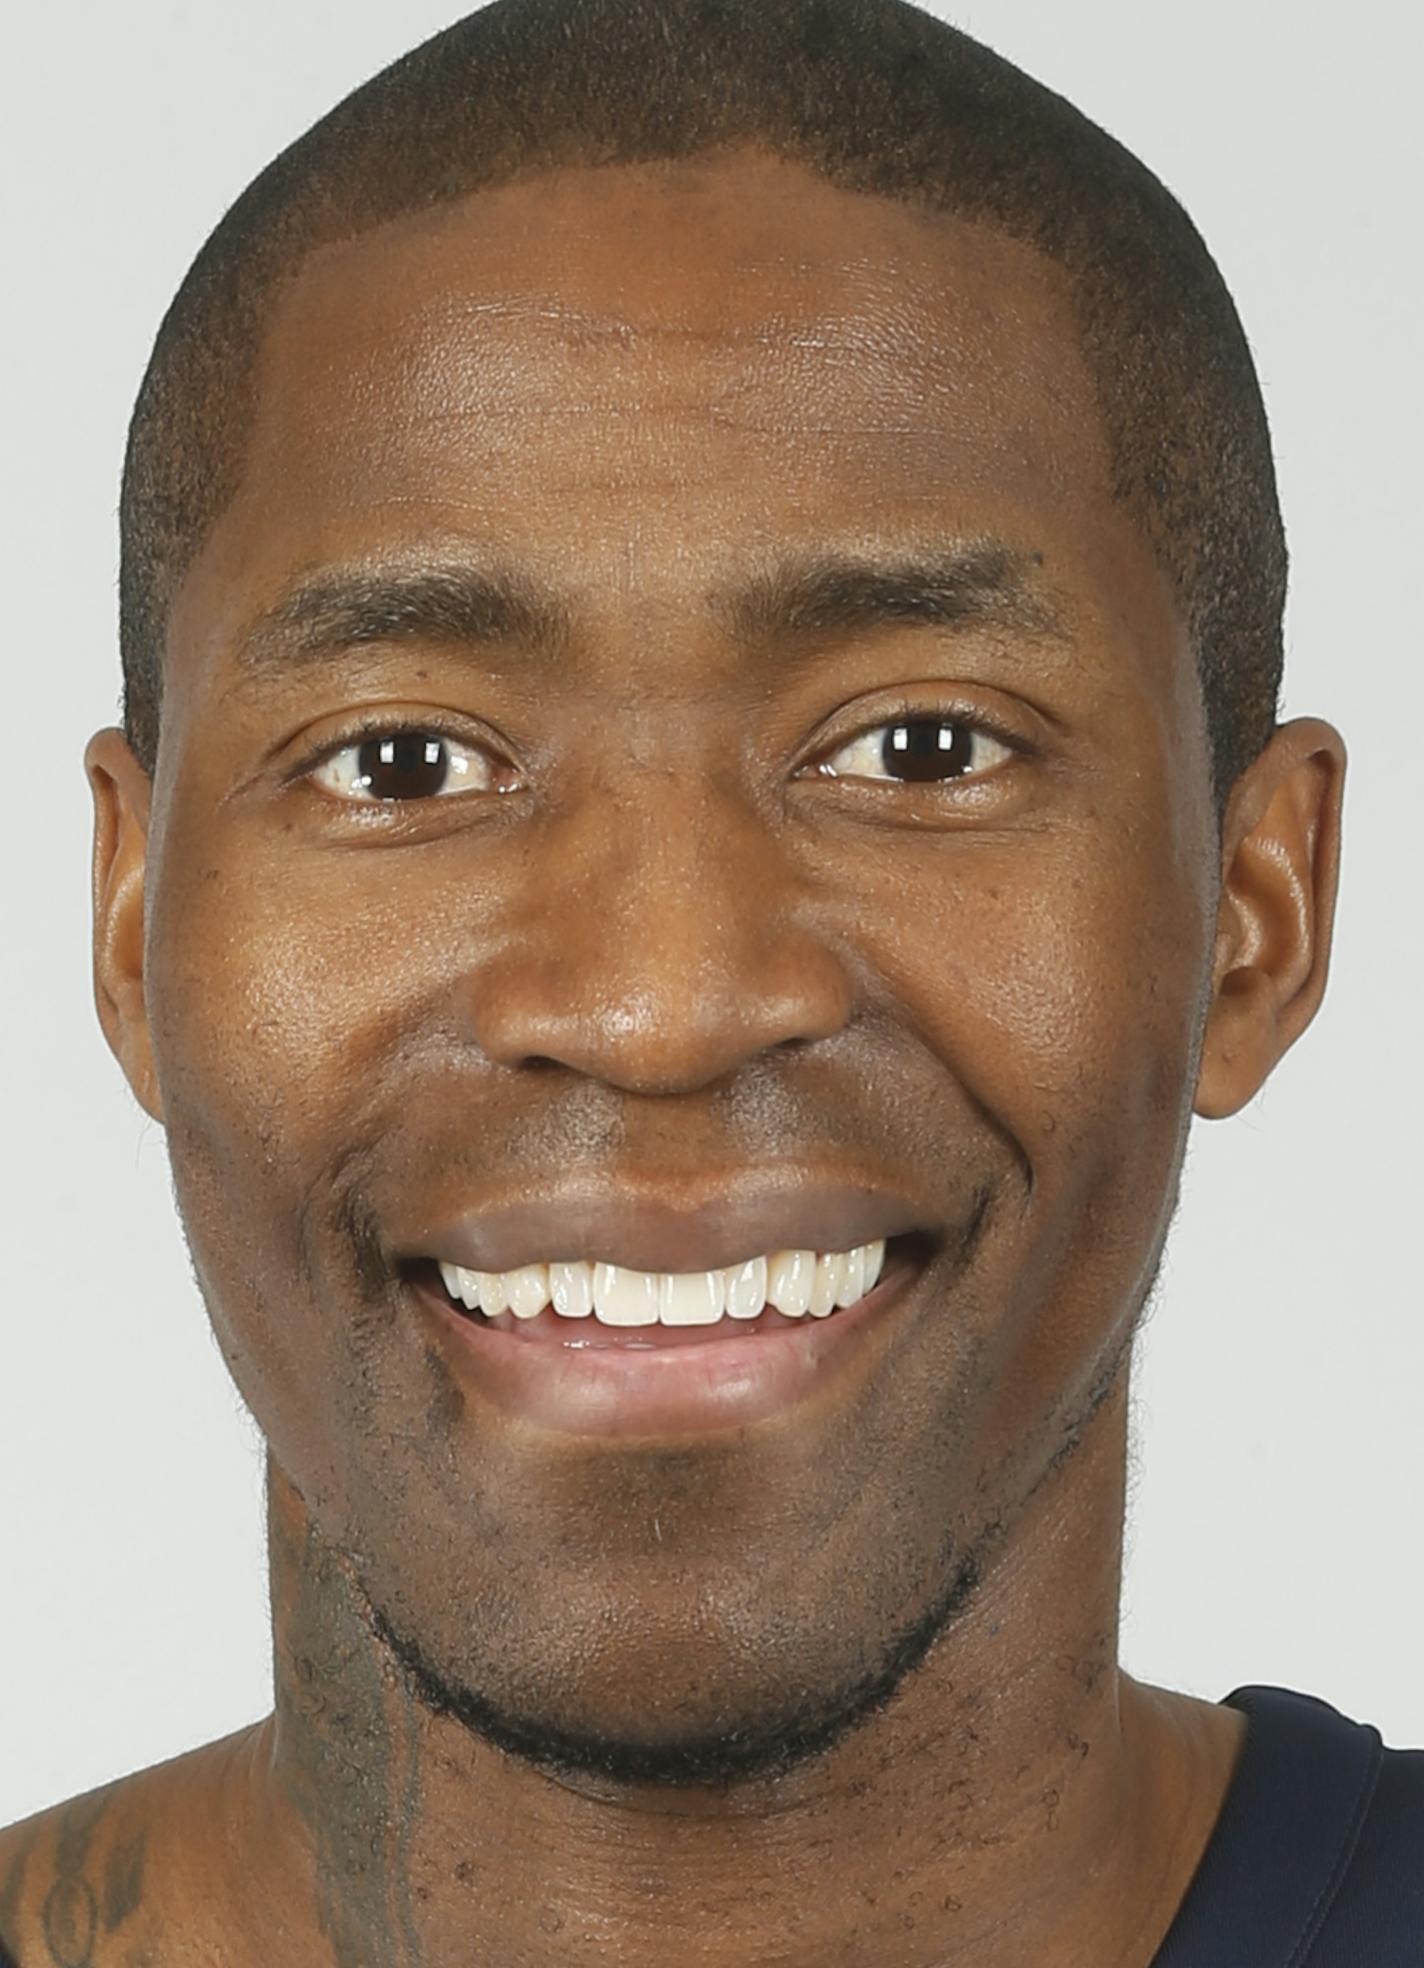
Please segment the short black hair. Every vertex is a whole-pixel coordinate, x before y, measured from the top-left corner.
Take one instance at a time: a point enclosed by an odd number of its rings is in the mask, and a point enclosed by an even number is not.
[[[277,290],[314,247],[543,169],[685,159],[751,141],[837,184],[988,224],[1040,251],[1066,270],[1108,441],[1115,495],[1131,507],[1169,578],[1192,641],[1203,693],[1216,810],[1274,730],[1281,674],[1286,558],[1266,416],[1247,340],[1221,274],[1185,211],[1146,166],[1071,105],[971,38],[902,0],[494,0],[381,71],[280,154],[239,197],[203,246],[162,322],[131,421],[121,500],[120,618],[126,735],[148,772],[156,760],[167,615],[177,585],[238,483],[253,406],[254,359]]]

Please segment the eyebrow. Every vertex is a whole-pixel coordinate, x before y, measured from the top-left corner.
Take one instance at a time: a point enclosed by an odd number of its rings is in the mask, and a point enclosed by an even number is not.
[[[566,605],[531,581],[496,565],[484,567],[462,561],[432,562],[428,558],[408,568],[328,568],[302,579],[246,627],[237,641],[242,669],[257,674],[298,669],[336,656],[352,647],[381,642],[419,640],[474,646],[518,645],[549,659],[564,654],[572,624]]]
[[[709,591],[703,600],[725,634],[744,647],[762,647],[909,624],[955,629],[995,629],[1039,642],[1069,639],[1065,623],[1041,580],[1041,555],[988,540],[891,553],[827,550],[792,555]],[[514,648],[546,669],[565,659],[574,633],[573,610],[557,591],[509,567],[460,559],[442,563],[426,557],[409,567],[328,568],[305,577],[248,625],[237,641],[240,668],[253,677],[298,670],[363,645],[417,640],[478,649]]]
[[[1067,627],[1041,581],[1040,556],[996,542],[977,541],[884,556],[826,551],[790,560],[710,597],[713,610],[729,634],[741,642],[765,642],[909,624],[954,628],[995,628],[1041,640],[1067,640]]]

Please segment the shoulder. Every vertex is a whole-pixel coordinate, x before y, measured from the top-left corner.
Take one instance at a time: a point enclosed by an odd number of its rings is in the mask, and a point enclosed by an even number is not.
[[[1379,1944],[1383,1925],[1395,1944],[1410,1947],[1409,1960],[1424,1962],[1424,1748],[1393,1748],[1380,1742],[1373,1758],[1367,1795],[1362,1801],[1356,1836],[1328,1913],[1327,1931],[1342,1959],[1383,1960]]]
[[[0,1832],[0,1938],[18,1964],[59,1962],[143,1968],[152,1958],[145,1943],[145,1904],[150,1884],[150,1849],[159,1800],[147,1772],[116,1780],[40,1811]]]
[[[1227,1698],[1248,1713],[1257,1745],[1245,1764],[1233,1829],[1236,1862],[1251,1854],[1257,1903],[1265,1886],[1277,1892],[1300,1932],[1296,1959],[1314,1968],[1369,1962],[1373,1968],[1424,1962],[1424,1749],[1389,1747],[1375,1726],[1354,1719],[1318,1697],[1278,1687],[1250,1686]]]
[[[213,1771],[249,1732],[245,1731],[60,1802],[0,1830],[0,1949],[8,1949],[18,1966],[81,1963],[87,1968],[162,1968],[161,1937],[171,1932],[186,1859],[213,1826],[197,1801],[205,1791],[211,1796]]]
[[[111,1834],[127,1816],[126,1780],[120,1780],[52,1806],[0,1831],[0,1938],[18,1961],[91,1960],[109,1912],[115,1929],[121,1923],[124,1892]]]

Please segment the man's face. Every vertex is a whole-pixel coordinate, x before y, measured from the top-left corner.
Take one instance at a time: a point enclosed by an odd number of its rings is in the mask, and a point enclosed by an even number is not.
[[[1178,614],[1129,513],[1110,500],[1104,438],[1060,274],[999,236],[835,188],[751,152],[700,167],[571,172],[483,195],[314,254],[271,319],[242,483],[177,598],[147,871],[147,1016],[181,1208],[210,1315],[238,1385],[322,1531],[352,1554],[371,1603],[440,1681],[537,1741],[637,1745],[665,1763],[729,1737],[772,1745],[791,1723],[849,1717],[905,1637],[946,1617],[965,1558],[1015,1513],[1099,1398],[1149,1288],[1174,1200],[1211,974],[1216,864],[1201,705]],[[547,1425],[489,1400],[466,1348],[408,1273],[436,1223],[583,1175],[675,1200],[788,1168],[901,1193],[934,1233],[934,1255],[876,1332],[812,1397],[742,1425],[639,1436]],[[548,594],[568,618],[559,638],[391,632],[302,658],[269,616],[298,582],[427,566],[498,565]],[[727,597],[813,556],[889,565],[969,548],[997,574],[956,623],[914,608],[735,621]],[[426,798],[361,799],[349,786],[363,719],[447,738],[470,770]],[[892,777],[884,729],[910,717],[958,725],[955,774]]]

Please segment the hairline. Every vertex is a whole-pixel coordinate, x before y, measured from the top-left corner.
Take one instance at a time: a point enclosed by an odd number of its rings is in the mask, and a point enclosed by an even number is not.
[[[540,0],[501,0],[434,36],[342,101],[253,180],[199,254],[164,320],[134,415],[121,509],[125,725],[145,764],[156,752],[162,647],[177,585],[239,483],[252,421],[252,378],[275,296],[315,249],[548,172],[644,163],[696,163],[748,145],[793,162],[840,190],[874,192],[918,213],[975,222],[1034,251],[1067,277],[1080,347],[1110,451],[1112,496],[1129,509],[1178,604],[1205,708],[1217,820],[1232,781],[1266,741],[1278,706],[1286,558],[1259,382],[1230,292],[1190,217],[1141,160],[1064,99],[946,22],[899,0],[851,0],[834,17],[821,0],[790,0],[774,21],[736,0],[616,0]],[[586,38],[617,26],[616,66],[637,49],[650,66],[637,96]],[[805,93],[811,64],[830,89],[823,104]],[[221,427],[234,393],[249,399],[231,433]],[[219,497],[208,494],[214,462],[224,473]]]

